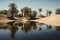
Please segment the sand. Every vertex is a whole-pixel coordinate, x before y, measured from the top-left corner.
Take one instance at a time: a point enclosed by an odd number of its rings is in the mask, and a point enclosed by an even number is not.
[[[0,16],[0,23],[6,23],[11,22],[16,20],[11,20],[9,19],[5,16]]]
[[[55,16],[50,16],[48,17],[35,20],[32,20],[39,23],[44,23],[50,25],[60,26],[60,15],[53,15]]]
[[[5,23],[13,21],[11,20],[9,20],[6,15],[4,15],[0,14],[0,23]]]

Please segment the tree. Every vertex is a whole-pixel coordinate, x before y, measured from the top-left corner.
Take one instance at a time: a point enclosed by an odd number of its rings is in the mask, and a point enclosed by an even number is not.
[[[56,14],[60,14],[60,8],[57,8],[55,11]]]
[[[3,14],[3,11],[1,9],[0,14]]]
[[[21,12],[22,16],[24,16],[23,12],[23,8],[22,7]]]
[[[40,12],[39,16],[41,16],[42,8],[39,8],[39,14]]]
[[[2,10],[1,9],[0,14],[7,15],[8,10],[7,12],[7,10]]]
[[[51,10],[49,13],[49,16],[51,16],[52,12]]]
[[[28,17],[29,20],[30,17],[28,16],[32,13],[32,9],[28,7],[25,7],[21,9],[21,13],[23,14],[23,17]]]
[[[35,11],[33,11],[34,18],[35,17],[36,17],[37,12]]]
[[[32,11],[31,16],[30,14],[30,19],[35,19],[36,17],[37,12],[36,11]]]
[[[47,15],[45,16],[51,16],[51,13],[53,13],[49,10],[47,10]]]
[[[14,17],[18,12],[18,10],[15,3],[12,3],[8,5],[9,9],[8,13],[8,17],[11,19],[14,19]]]

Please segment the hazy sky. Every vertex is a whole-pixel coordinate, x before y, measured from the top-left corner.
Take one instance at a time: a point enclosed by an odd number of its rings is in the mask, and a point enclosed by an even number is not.
[[[17,6],[19,10],[24,7],[26,7],[24,6],[30,7],[34,10],[37,10],[38,12],[38,8],[42,8],[43,11],[42,12],[44,15],[46,12],[46,10],[50,10],[54,12],[54,11],[56,8],[60,8],[60,0],[0,0],[0,10],[8,9],[8,5],[11,3],[15,3]]]

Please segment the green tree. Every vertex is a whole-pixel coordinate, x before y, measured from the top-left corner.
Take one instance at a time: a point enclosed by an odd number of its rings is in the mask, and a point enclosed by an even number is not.
[[[7,15],[8,11],[7,10],[3,10],[3,14],[6,15]]]
[[[37,11],[32,11],[32,13],[30,15],[30,19],[35,19],[37,14]]]
[[[56,16],[58,14],[60,14],[60,8],[59,8],[55,9]]]
[[[23,14],[23,17],[28,17],[29,19],[29,15],[32,13],[32,9],[28,7],[25,7],[21,9],[21,13]]]
[[[14,19],[14,17],[18,12],[18,10],[15,3],[12,3],[8,5],[9,8],[8,13],[8,17],[12,19]]]
[[[22,16],[24,16],[23,12],[23,8],[22,7],[21,12]]]
[[[42,8],[39,8],[39,16],[41,16]]]
[[[47,10],[47,12],[46,16],[51,16],[52,12],[53,11]]]
[[[8,11],[6,10],[1,10],[0,13],[1,14],[7,15]]]

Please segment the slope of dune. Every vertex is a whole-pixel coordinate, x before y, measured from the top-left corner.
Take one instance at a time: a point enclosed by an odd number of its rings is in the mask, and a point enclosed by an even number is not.
[[[6,23],[14,21],[15,20],[9,20],[6,15],[1,15],[0,13],[0,23]]]
[[[48,17],[35,20],[33,20],[39,23],[44,23],[50,25],[60,26],[60,15],[53,15],[55,16],[50,16]]]

